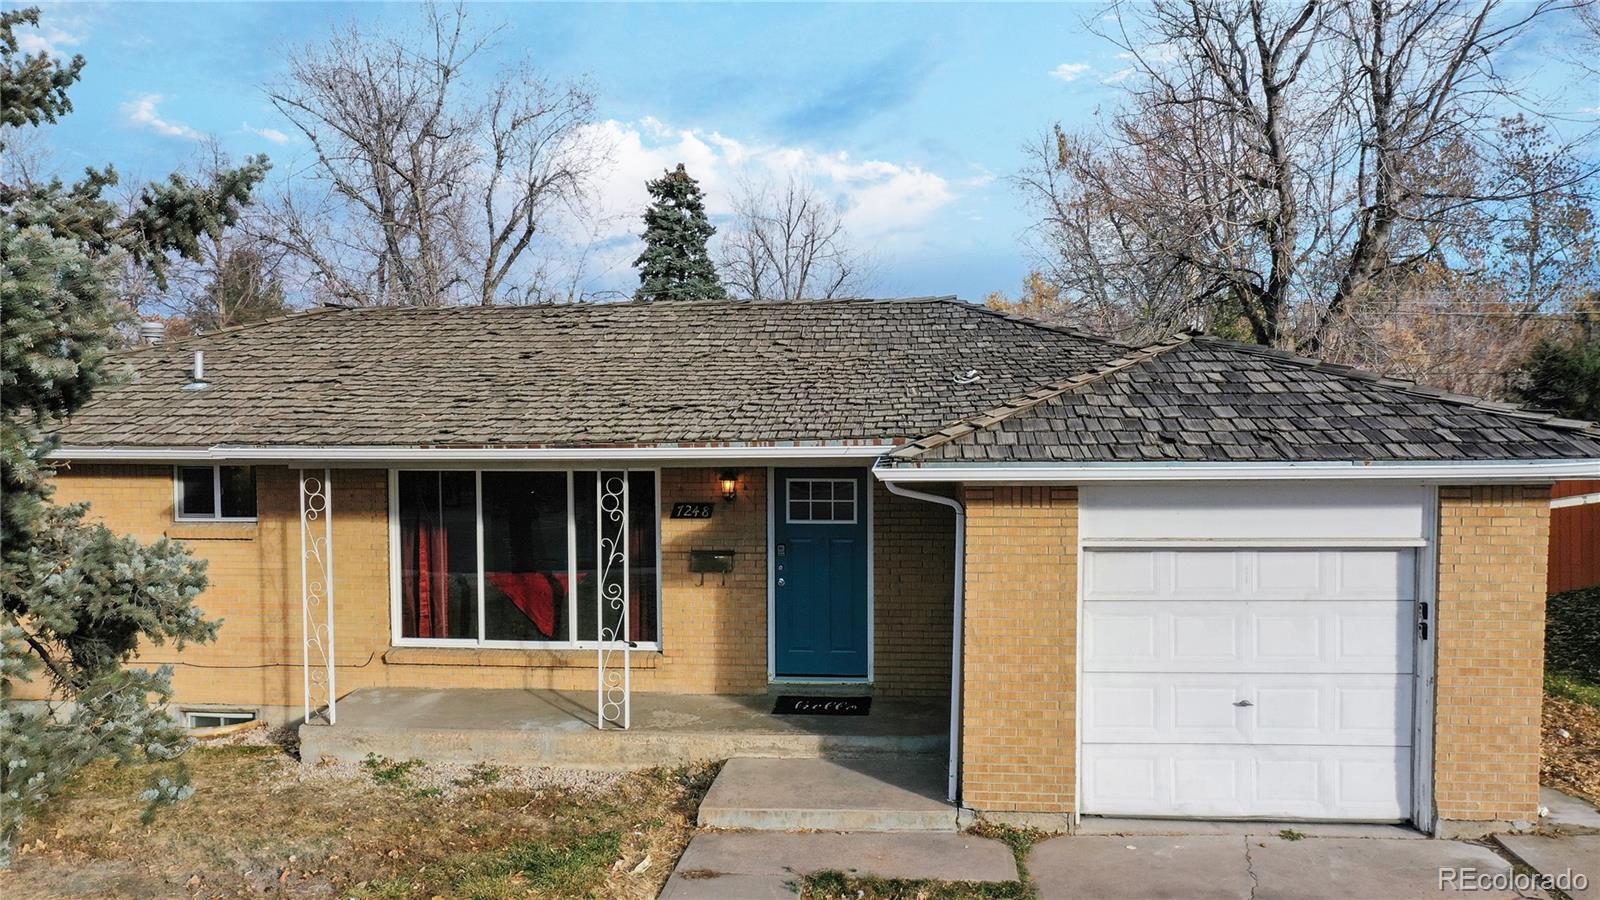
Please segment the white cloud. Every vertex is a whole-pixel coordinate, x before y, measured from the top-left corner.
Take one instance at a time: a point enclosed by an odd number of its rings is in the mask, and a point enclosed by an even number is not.
[[[78,45],[82,40],[82,35],[45,23],[36,28],[23,27],[14,34],[21,53],[30,55],[42,52],[57,58],[65,58],[68,54],[66,48]]]
[[[611,149],[609,166],[594,179],[592,204],[586,216],[561,214],[551,233],[572,255],[583,254],[584,280],[590,290],[626,295],[637,282],[632,265],[640,250],[641,215],[649,200],[644,184],[681,162],[702,187],[709,216],[724,231],[743,183],[782,182],[792,177],[806,181],[836,204],[855,244],[865,250],[926,243],[926,227],[962,193],[983,188],[994,177],[981,169],[967,177],[951,178],[913,164],[855,157],[844,151],[826,152],[798,146],[743,141],[718,132],[676,127],[652,117],[632,122],[609,120],[594,124],[586,138]]]
[[[166,136],[190,139],[199,139],[203,136],[194,129],[186,125],[169,121],[160,116],[158,106],[163,98],[157,94],[145,94],[136,99],[123,104],[121,108],[124,115],[131,124],[152,130]]]
[[[845,152],[823,153],[800,147],[745,142],[719,133],[673,127],[649,117],[636,123],[605,121],[592,126],[596,140],[612,147],[612,166],[597,184],[597,203],[602,220],[616,220],[604,230],[603,239],[624,237],[639,231],[638,217],[648,201],[644,183],[681,162],[700,183],[707,197],[707,211],[713,218],[729,216],[738,187],[743,181],[784,180],[792,176],[809,181],[838,204],[846,224],[862,239],[881,237],[926,223],[934,212],[955,198],[951,182],[941,175],[910,164],[855,158]]]
[[[1136,70],[1134,66],[1128,66],[1118,70],[1102,79],[1101,83],[1107,85],[1117,84],[1131,77],[1135,74]]]
[[[266,127],[259,128],[251,126],[247,121],[241,124],[242,130],[279,145],[286,145],[292,140],[289,135],[277,129]]]
[[[1088,63],[1062,63],[1050,71],[1050,76],[1058,80],[1070,83],[1089,71],[1093,68]]]

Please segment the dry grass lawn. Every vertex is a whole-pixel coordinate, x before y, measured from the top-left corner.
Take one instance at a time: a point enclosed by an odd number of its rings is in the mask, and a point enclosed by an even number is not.
[[[12,900],[29,897],[141,897],[328,896],[368,898],[655,897],[691,834],[696,806],[714,771],[711,766],[613,775],[557,770],[441,767],[374,759],[361,766],[303,767],[281,748],[269,746],[198,747],[186,757],[198,793],[145,827],[139,822],[146,771],[100,763],[85,771],[47,817],[30,824],[12,871],[0,873],[0,895]]]

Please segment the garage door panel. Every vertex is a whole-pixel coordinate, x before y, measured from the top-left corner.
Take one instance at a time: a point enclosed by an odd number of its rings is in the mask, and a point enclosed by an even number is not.
[[[1324,601],[1172,601],[1096,599],[1084,605],[1084,672],[1151,671],[1172,672],[1291,671],[1391,673],[1411,671],[1413,614],[1411,605],[1391,600]]]
[[[1412,679],[1406,675],[1225,674],[1199,673],[1176,678],[1166,673],[1103,673],[1084,679],[1083,742],[1153,743],[1297,744],[1335,746],[1408,746],[1412,711]]]
[[[1084,810],[1113,810],[1120,815],[1332,819],[1358,819],[1372,821],[1402,821],[1408,817],[1411,790],[1408,748],[1341,748],[1332,753],[1321,747],[1273,746],[1099,744],[1084,747]]]
[[[1412,550],[1328,548],[1154,549],[1093,550],[1085,554],[1082,662],[1083,811],[1091,814],[1399,821],[1410,814],[1415,555]]]
[[[1279,549],[1227,550],[1223,549],[1137,550],[1096,549],[1085,562],[1085,586],[1089,594],[1103,600],[1130,599],[1335,599],[1340,600],[1385,599],[1410,602],[1415,596],[1415,555],[1408,550],[1370,549],[1283,550]]]

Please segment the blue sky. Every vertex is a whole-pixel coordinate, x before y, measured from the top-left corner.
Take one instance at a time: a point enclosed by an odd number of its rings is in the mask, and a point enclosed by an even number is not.
[[[838,200],[857,242],[879,261],[874,294],[954,294],[973,300],[996,288],[1014,293],[1029,264],[1021,239],[1030,218],[1007,178],[1022,165],[1021,144],[1058,119],[1069,128],[1082,125],[1117,95],[1106,80],[1123,67],[1116,48],[1085,31],[1082,20],[1095,5],[474,4],[470,16],[482,25],[504,24],[493,55],[527,59],[556,77],[588,76],[598,91],[598,117],[619,149],[598,201],[614,217],[588,277],[591,287],[631,288],[632,210],[643,204],[642,180],[681,160],[704,182],[713,213],[723,212],[740,176],[801,169]],[[121,4],[45,4],[45,28],[30,40],[89,59],[83,80],[72,92],[76,111],[49,135],[56,167],[66,172],[110,161],[130,176],[152,179],[195,160],[197,135],[212,134],[234,155],[264,152],[274,157],[278,179],[303,166],[306,147],[263,98],[261,84],[279,76],[284,49],[314,39],[340,20],[406,24],[418,11],[406,5],[287,3]],[[1505,62],[1541,90],[1572,92],[1570,71],[1556,63],[1564,37],[1557,22],[1524,40]],[[1593,87],[1569,104],[1575,109],[1600,105]]]

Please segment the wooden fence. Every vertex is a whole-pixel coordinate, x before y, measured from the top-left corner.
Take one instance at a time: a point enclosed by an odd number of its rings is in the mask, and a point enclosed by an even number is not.
[[[1600,585],[1600,495],[1600,481],[1567,481],[1557,483],[1552,490],[1548,590],[1551,594]],[[1561,503],[1564,497],[1569,501],[1565,504]]]

